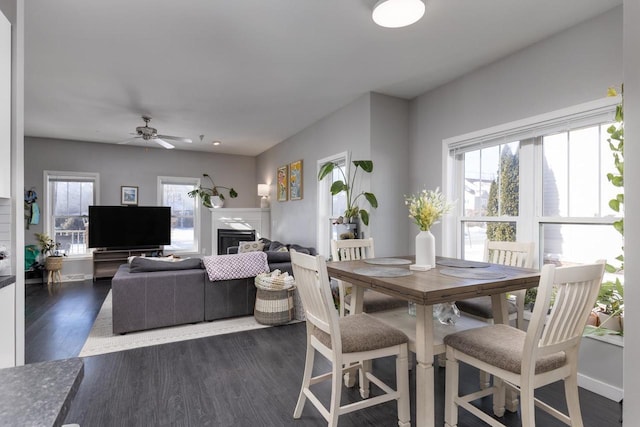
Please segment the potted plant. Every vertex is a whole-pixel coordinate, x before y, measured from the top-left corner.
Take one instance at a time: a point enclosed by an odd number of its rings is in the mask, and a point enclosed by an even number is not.
[[[227,190],[230,198],[236,198],[239,194],[232,188],[216,185],[211,177],[206,173],[202,175],[211,182],[211,187],[204,187],[200,185],[195,189],[187,193],[189,197],[200,197],[203,205],[208,208],[219,208],[223,206],[225,198],[221,191],[222,190]]]
[[[318,174],[318,180],[321,180],[332,172],[336,167],[341,173],[343,178],[333,182],[330,189],[331,194],[335,196],[343,191],[346,192],[346,208],[344,214],[345,222],[350,222],[359,217],[365,225],[369,225],[369,212],[359,207],[357,202],[363,196],[372,208],[378,208],[378,203],[376,196],[372,193],[363,191],[357,192],[354,189],[357,174],[360,169],[367,173],[371,173],[373,169],[373,162],[370,160],[354,160],[352,162],[355,167],[350,172],[350,177],[346,176],[342,167],[334,162],[328,162],[322,165]]]
[[[55,242],[48,234],[44,233],[35,233],[39,245],[41,250],[41,254],[45,257],[45,269],[49,271],[56,271],[62,269],[62,256],[58,250],[60,244]]]

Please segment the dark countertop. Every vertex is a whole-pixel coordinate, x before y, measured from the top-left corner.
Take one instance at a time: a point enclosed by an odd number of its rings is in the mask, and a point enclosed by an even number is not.
[[[64,422],[72,400],[76,393],[84,374],[84,367],[82,359],[77,358],[44,362],[9,368],[0,369],[0,426],[61,426]]]
[[[0,276],[0,288],[2,288],[10,285],[14,283],[15,283],[15,276]]]

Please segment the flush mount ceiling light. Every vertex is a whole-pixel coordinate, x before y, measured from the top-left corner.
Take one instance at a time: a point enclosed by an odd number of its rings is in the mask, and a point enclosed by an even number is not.
[[[425,3],[421,0],[379,0],[375,5],[373,10],[372,17],[375,23],[383,27],[390,28],[398,28],[410,25],[421,19],[425,12]]]

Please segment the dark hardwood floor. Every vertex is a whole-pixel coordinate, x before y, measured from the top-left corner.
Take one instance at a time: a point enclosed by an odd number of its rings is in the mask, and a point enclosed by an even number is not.
[[[299,390],[304,365],[305,331],[304,323],[289,325],[137,349],[85,358],[85,375],[65,422],[89,426],[319,426],[326,425],[320,414],[308,402],[300,420],[293,420],[292,416]],[[51,297],[41,285],[28,285],[26,303],[26,356],[28,363],[76,356],[84,343],[96,315],[110,287],[109,281],[67,283]],[[585,426],[604,427],[620,425],[621,408],[617,403],[581,389],[580,394]],[[370,409],[342,416],[339,426],[396,426],[395,403],[388,403]],[[443,425],[443,407],[444,369],[436,367],[436,425]],[[564,408],[564,394],[562,384],[556,383],[542,389],[538,394],[544,401],[557,402]],[[394,383],[395,371],[392,359],[374,363],[374,369],[383,379]],[[461,375],[461,389],[466,391],[477,387],[477,371],[464,366]],[[564,425],[538,410],[537,425],[551,427]],[[459,426],[481,426],[485,424],[461,410]],[[520,426],[517,414],[508,414],[501,420],[509,426]],[[344,402],[358,399],[357,390],[345,390],[342,397]],[[319,354],[316,358],[316,370],[326,370],[328,365]],[[328,400],[329,384],[319,384],[316,389]],[[490,399],[485,399],[480,405],[490,413]],[[413,369],[410,374],[412,390],[416,386]],[[415,401],[412,396],[411,409],[415,415]]]

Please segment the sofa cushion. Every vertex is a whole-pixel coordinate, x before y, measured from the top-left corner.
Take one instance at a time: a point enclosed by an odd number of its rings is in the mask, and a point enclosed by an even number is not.
[[[287,248],[287,245],[278,241],[271,241],[269,246],[267,250],[269,251],[273,251],[273,252],[277,251],[282,248]]]
[[[301,253],[309,255],[316,255],[315,249],[313,248],[302,247],[302,246],[295,244],[291,244],[289,247],[290,250],[294,250],[300,253]]]
[[[244,253],[251,252],[262,251],[264,247],[264,243],[259,241],[248,241],[244,242],[240,242],[238,246],[238,253]]]
[[[164,261],[155,261],[150,258],[142,257],[136,257],[130,262],[129,271],[132,273],[161,271],[171,271],[195,269],[201,269],[203,268],[201,259],[197,258],[189,258],[181,260],[175,260],[170,262]]]
[[[264,253],[266,253],[268,263],[273,263],[290,262],[290,253],[287,251],[268,251]]]

